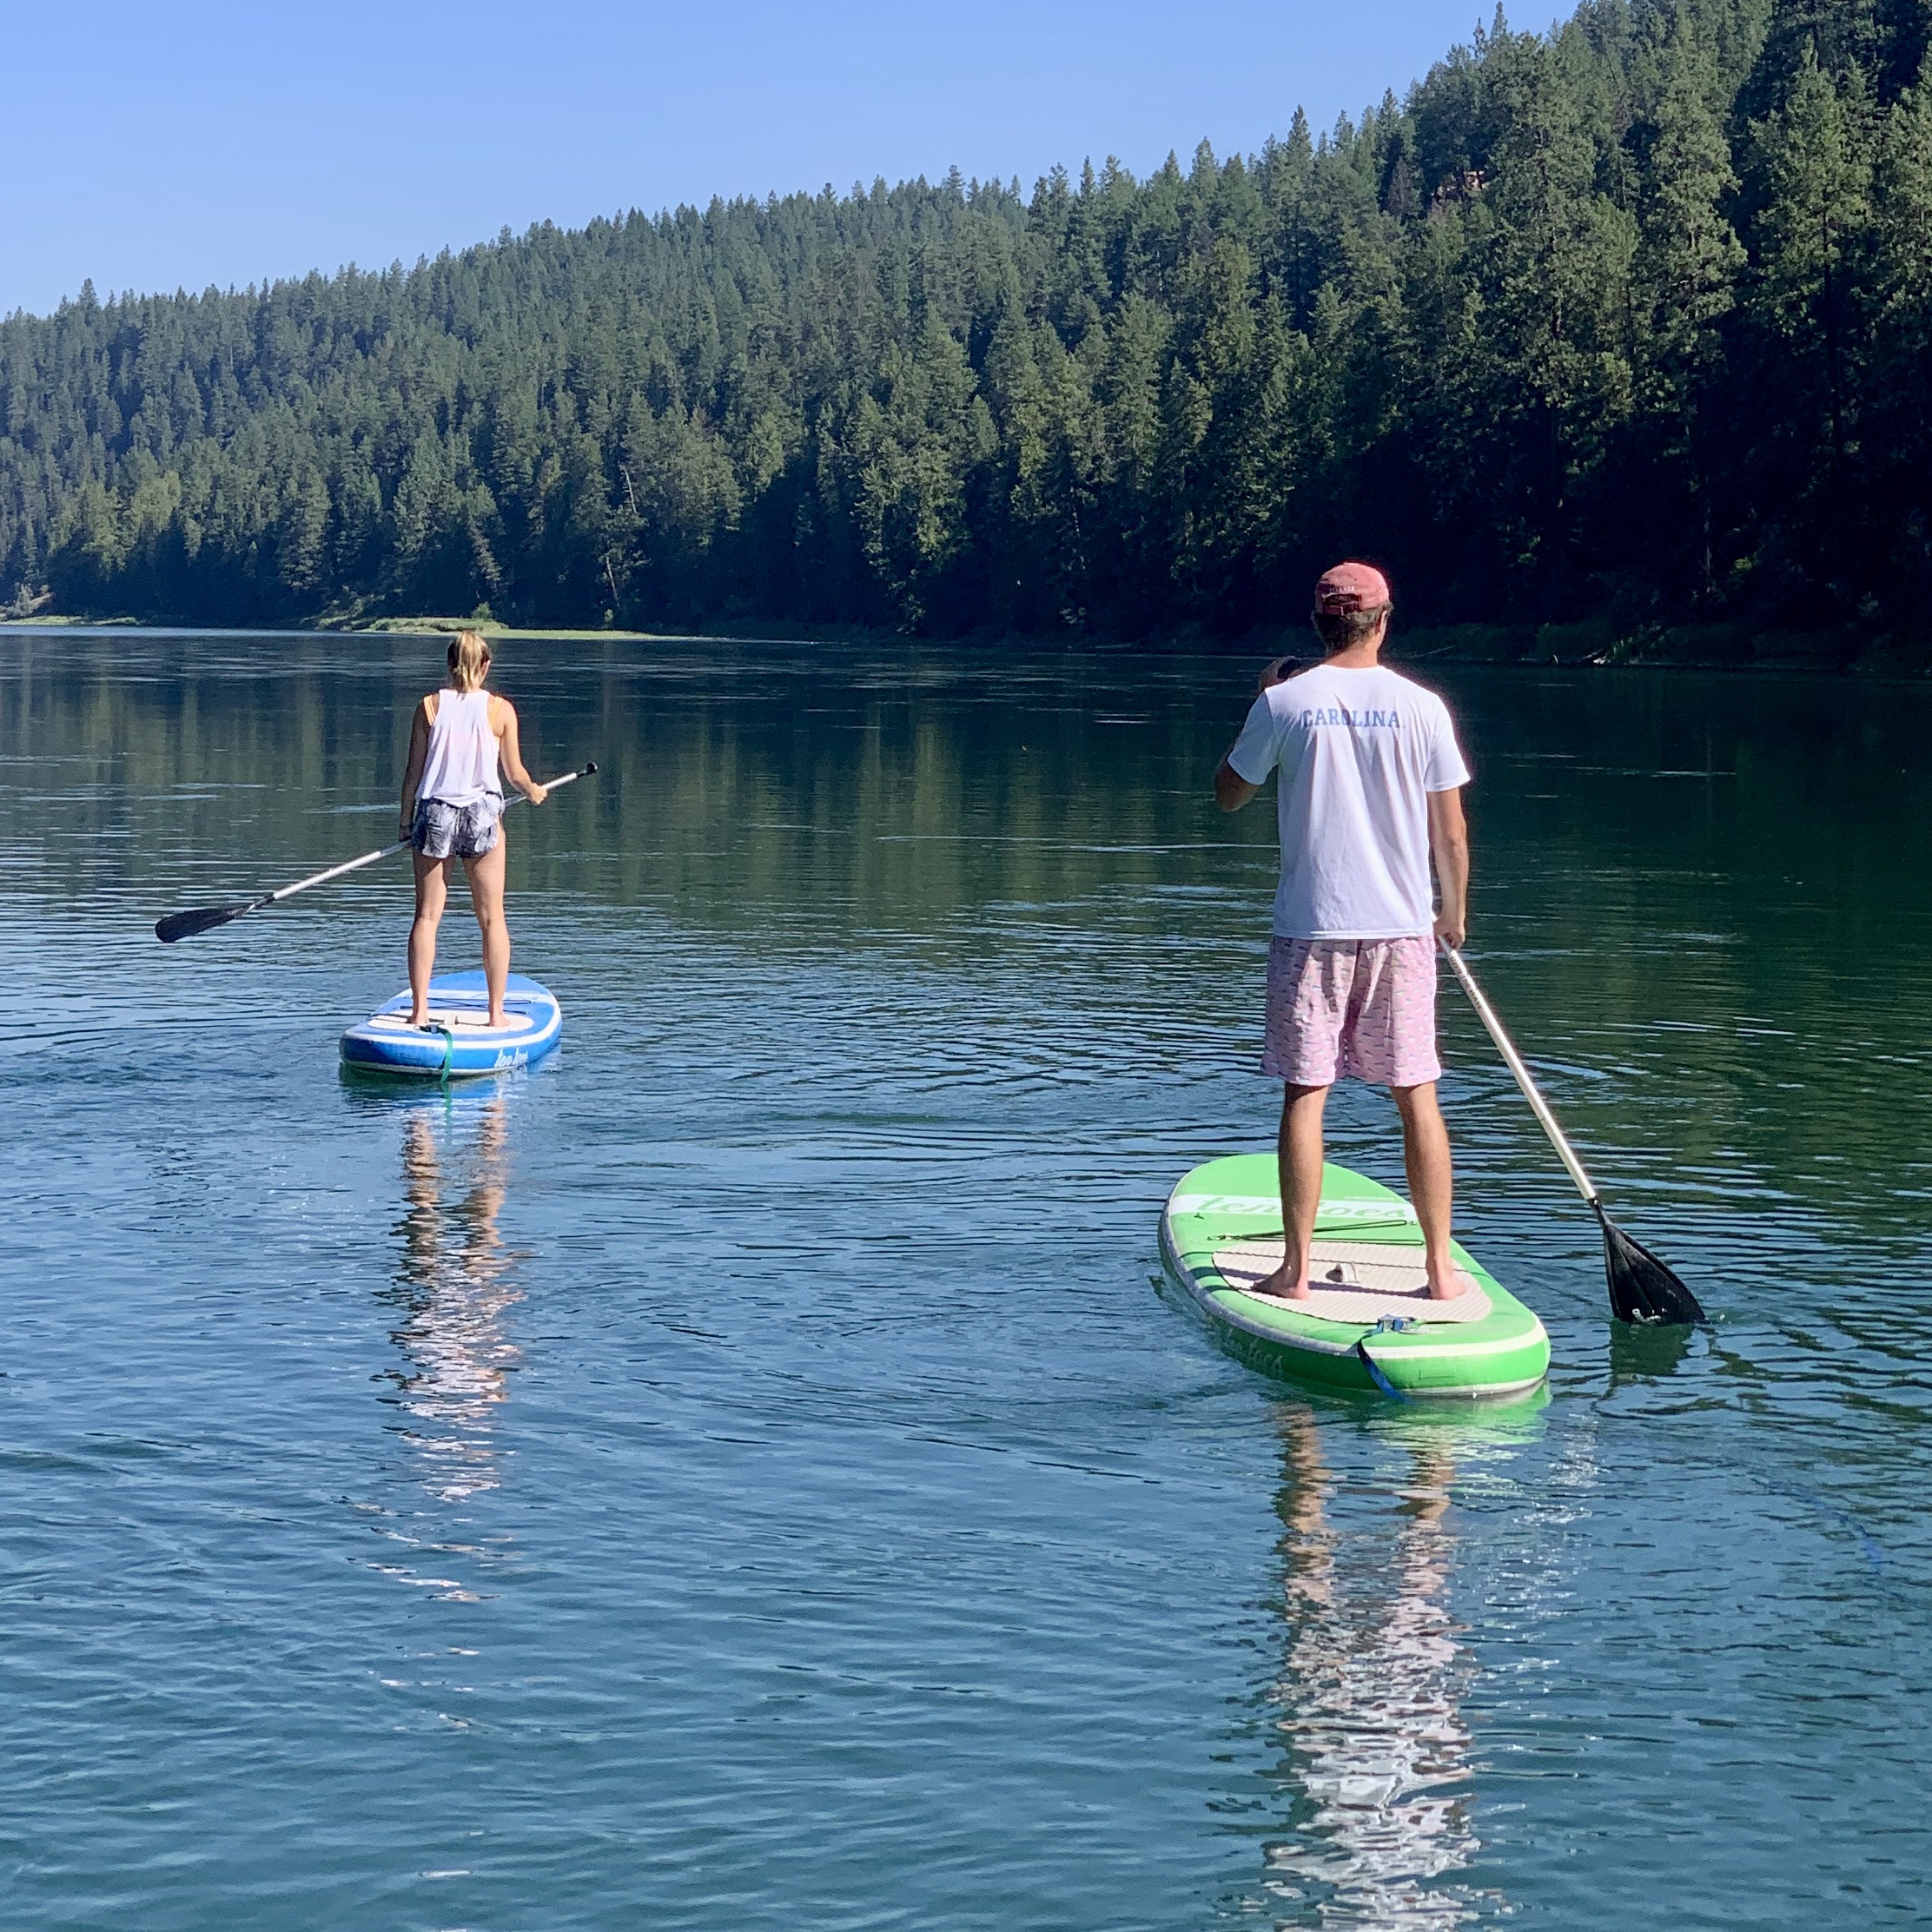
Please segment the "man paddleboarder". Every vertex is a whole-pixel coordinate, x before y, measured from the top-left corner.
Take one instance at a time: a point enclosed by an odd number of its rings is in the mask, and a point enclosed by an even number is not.
[[[1410,1194],[1425,1239],[1430,1294],[1453,1300],[1469,1283],[1451,1259],[1452,1190],[1450,1145],[1436,1095],[1436,939],[1459,948],[1465,936],[1469,854],[1459,790],[1470,776],[1442,698],[1379,663],[1393,604],[1386,579],[1370,565],[1345,561],[1325,573],[1316,586],[1313,622],[1327,653],[1323,665],[1287,676],[1281,659],[1269,667],[1241,731],[1215,774],[1215,802],[1229,813],[1248,804],[1276,770],[1282,872],[1274,907],[1267,979],[1263,1073],[1286,1083],[1278,1146],[1286,1259],[1257,1291],[1299,1300],[1309,1295],[1308,1259],[1321,1192],[1325,1099],[1339,1076],[1389,1086],[1401,1117]],[[1439,911],[1431,888],[1431,857],[1441,891]]]

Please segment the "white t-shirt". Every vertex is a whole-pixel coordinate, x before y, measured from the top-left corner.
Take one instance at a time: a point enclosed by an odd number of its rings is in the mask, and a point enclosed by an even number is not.
[[[1324,665],[1272,686],[1257,698],[1227,761],[1239,777],[1258,786],[1279,766],[1278,808],[1283,870],[1274,906],[1274,933],[1284,937],[1377,939],[1428,935],[1434,926],[1426,796],[1461,787],[1470,777],[1446,707],[1438,696],[1386,668],[1340,670]]]

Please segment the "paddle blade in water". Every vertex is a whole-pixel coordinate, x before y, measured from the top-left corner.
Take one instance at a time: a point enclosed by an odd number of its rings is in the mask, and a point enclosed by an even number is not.
[[[1604,1245],[1609,1294],[1614,1316],[1625,1322],[1646,1325],[1702,1325],[1708,1320],[1695,1295],[1670,1267],[1605,1218],[1598,1210]]]
[[[256,901],[223,906],[194,909],[167,916],[156,923],[155,931],[161,943],[170,944],[229,922],[253,910]]]

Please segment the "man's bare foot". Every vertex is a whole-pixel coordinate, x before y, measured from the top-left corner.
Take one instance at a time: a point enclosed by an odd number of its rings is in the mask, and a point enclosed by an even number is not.
[[[1254,1287],[1254,1293],[1292,1300],[1309,1300],[1310,1291],[1305,1272],[1298,1277],[1285,1261],[1282,1265]]]
[[[1429,1299],[1439,1301],[1453,1300],[1474,1288],[1476,1285],[1466,1271],[1452,1263],[1446,1267],[1432,1264],[1427,1268]]]

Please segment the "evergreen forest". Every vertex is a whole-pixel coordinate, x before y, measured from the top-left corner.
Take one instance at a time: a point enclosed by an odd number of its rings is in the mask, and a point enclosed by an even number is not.
[[[90,285],[50,315],[0,321],[0,605],[219,625],[482,612],[513,624],[690,628],[751,623],[1141,637],[1186,627],[1231,636],[1300,617],[1315,572],[1343,553],[1384,562],[1407,616],[1432,622],[1846,624],[1922,632],[1932,575],[1932,16],[1926,0],[1589,0],[1549,34],[1515,32],[1501,16],[1410,89],[1317,134],[1300,115],[1252,157],[1195,154],[1141,181],[1115,163],[1009,185],[960,178],[627,215],[569,233],[548,225],[406,268],[101,302]]]

